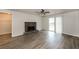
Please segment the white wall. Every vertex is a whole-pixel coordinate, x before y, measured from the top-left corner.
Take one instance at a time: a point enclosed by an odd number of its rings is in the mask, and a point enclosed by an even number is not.
[[[25,14],[19,12],[13,11],[12,12],[12,35],[13,37],[16,36],[22,35],[24,32],[24,26]]]
[[[49,17],[42,17],[42,30],[48,31],[49,29],[49,25],[48,27],[49,23],[49,19],[48,21]]]
[[[79,11],[74,11],[76,12],[71,12],[64,14],[63,15],[63,33],[73,35],[74,36],[78,36],[79,38]]]
[[[74,12],[63,13],[65,14],[52,15],[47,17],[43,17],[43,22],[42,20],[43,25],[42,23],[42,29],[47,30],[48,30],[48,18],[51,17],[55,17],[59,16],[62,17],[62,25],[63,27],[62,28],[63,32],[62,30],[63,33],[75,36],[78,36],[79,38],[79,11],[72,11]]]
[[[0,10],[2,12],[7,12],[12,14],[12,37],[18,36],[24,34],[24,22],[27,22],[25,21],[30,22],[37,22],[37,30],[41,30],[41,17],[37,15],[33,15],[25,13],[15,11],[5,10]]]
[[[20,13],[22,12],[16,12],[14,11],[12,12],[13,16],[13,27],[12,25],[13,29],[13,36],[15,36],[20,35],[24,33],[24,23],[25,21],[29,22],[33,21],[31,22],[37,22],[37,29],[39,30],[43,29],[44,30],[48,30],[48,19],[49,17],[53,17],[53,14],[52,16],[45,17],[41,17],[43,18],[42,21],[42,23],[41,22],[41,18],[40,16],[28,14]],[[75,11],[73,12],[66,13],[64,14],[54,15],[55,17],[57,16],[61,16],[63,19],[63,33],[68,34],[75,36],[79,36],[79,11]],[[41,27],[41,23],[42,25],[42,29]]]
[[[37,29],[39,30],[43,29],[44,30],[48,30],[48,19],[49,17],[53,17],[53,15],[51,16],[46,17],[42,17],[42,20],[41,17],[37,15],[33,15],[20,12],[13,11],[7,10],[0,10],[2,12],[8,12],[12,14],[12,36],[14,37],[15,36],[22,35],[24,32],[24,23],[25,21],[29,22],[33,21],[31,22],[37,22]],[[54,15],[56,18],[56,16],[60,16],[63,17],[63,33],[72,35],[77,36],[79,36],[79,11],[75,11],[73,12],[66,13],[64,14]],[[41,26],[41,24],[42,24],[42,25]]]
[[[24,34],[25,30],[24,32],[24,22],[37,22],[37,30],[41,30],[41,17],[36,15],[26,14],[25,12],[25,14],[21,12],[12,11],[13,17],[13,22],[12,20],[13,25],[12,28],[13,26],[12,35],[13,37],[16,36]]]

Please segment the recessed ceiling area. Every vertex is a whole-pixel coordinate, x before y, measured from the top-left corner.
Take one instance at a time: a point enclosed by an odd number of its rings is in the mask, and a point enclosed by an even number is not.
[[[74,11],[79,9],[42,9],[44,10],[49,12],[50,13],[46,13],[45,16],[57,14],[68,12]],[[27,13],[33,14],[40,15],[41,9],[12,9],[13,11],[17,11]]]

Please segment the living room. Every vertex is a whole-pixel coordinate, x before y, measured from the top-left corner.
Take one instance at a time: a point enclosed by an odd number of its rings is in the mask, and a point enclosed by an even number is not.
[[[34,49],[38,48],[39,50],[39,48],[42,49],[54,49],[52,48],[56,49],[54,48],[59,49],[59,48],[62,49],[73,49],[73,48],[75,49],[79,48],[78,44],[79,40],[78,39],[79,35],[79,31],[77,30],[79,30],[78,26],[79,22],[78,24],[79,19],[78,21],[79,17],[78,18],[79,14],[79,10],[77,9],[2,9],[4,10],[0,10],[1,13],[6,13],[11,14],[11,18],[10,18],[12,22],[11,21],[10,28],[11,30],[12,28],[11,33],[11,34],[7,36],[2,36],[2,38],[7,38],[3,40],[0,39],[1,40],[1,44],[0,48],[9,48],[7,49],[14,48],[12,49],[17,48],[30,49],[28,48]],[[7,30],[6,32],[3,34],[6,34]],[[7,34],[9,34],[8,32]]]
[[[77,0],[0,0],[0,58],[3,59],[79,59],[79,1]]]

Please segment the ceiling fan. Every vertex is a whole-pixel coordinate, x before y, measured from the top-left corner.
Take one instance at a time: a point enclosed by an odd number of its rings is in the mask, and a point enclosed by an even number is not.
[[[45,15],[46,14],[51,12],[48,11],[43,10],[45,9],[41,9],[41,13]]]
[[[37,13],[39,13],[43,16],[49,13],[50,13],[50,12],[43,9],[42,8],[40,12]]]

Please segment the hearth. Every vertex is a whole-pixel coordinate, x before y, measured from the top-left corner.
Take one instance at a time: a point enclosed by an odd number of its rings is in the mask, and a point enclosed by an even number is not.
[[[25,22],[25,33],[30,32],[36,31],[36,22]]]

